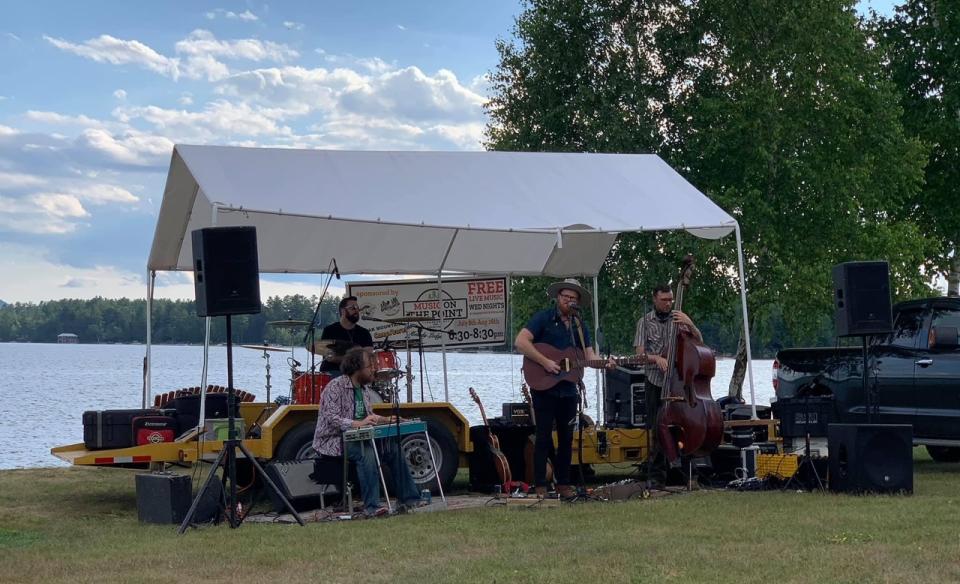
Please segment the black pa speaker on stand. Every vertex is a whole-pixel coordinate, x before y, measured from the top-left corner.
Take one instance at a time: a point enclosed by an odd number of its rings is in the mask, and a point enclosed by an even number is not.
[[[867,424],[874,421],[875,409],[879,407],[879,399],[871,390],[868,384],[869,374],[869,337],[873,335],[884,335],[892,332],[892,311],[890,298],[889,267],[886,261],[865,261],[863,262],[847,262],[833,266],[835,313],[835,325],[838,336],[860,336],[862,340],[862,358],[863,364],[862,375]]]
[[[891,307],[888,263],[884,261],[844,262],[833,267],[835,311],[835,323],[838,336],[859,336],[889,333],[892,329],[892,312]]]
[[[828,431],[829,470],[829,487],[831,491],[858,493],[913,493],[912,426],[908,424],[896,425],[868,424],[829,424]]]
[[[254,227],[220,227],[200,229],[192,232],[193,253],[195,274],[195,291],[197,311],[199,317],[261,313],[259,282],[259,273],[256,231]]]
[[[179,535],[185,532],[205,495],[213,484],[219,466],[223,466],[222,485],[230,484],[226,492],[227,516],[232,528],[239,527],[243,519],[237,508],[236,452],[238,448],[301,526],[305,525],[302,518],[274,481],[265,471],[239,438],[235,424],[236,394],[233,382],[232,335],[232,314],[256,314],[261,312],[256,231],[254,227],[213,227],[193,231],[192,236],[197,314],[202,317],[225,316],[227,351],[228,413],[228,437],[212,465],[209,473],[178,529]]]

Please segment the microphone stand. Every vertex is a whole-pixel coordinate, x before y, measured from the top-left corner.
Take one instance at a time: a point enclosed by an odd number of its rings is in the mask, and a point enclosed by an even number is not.
[[[332,257],[331,261],[328,265],[328,277],[318,301],[308,329],[300,343],[306,345],[311,355],[310,370],[310,392],[311,396],[316,396],[315,378],[314,374],[316,365],[315,363],[316,355],[314,350],[315,336],[315,332],[323,301],[326,295],[330,283],[335,272],[339,281],[339,271],[334,269],[335,261]],[[293,387],[291,387],[291,404],[293,400]]]
[[[575,417],[578,434],[578,478],[579,482],[576,495],[570,499],[571,502],[580,500],[589,501],[597,498],[587,493],[583,468],[583,404],[585,393],[585,387],[581,378],[578,384],[578,405]],[[579,346],[575,345],[578,353],[581,360],[585,360],[585,339],[582,328],[583,322],[578,308],[574,308],[571,314],[571,324],[576,327],[580,342]]]

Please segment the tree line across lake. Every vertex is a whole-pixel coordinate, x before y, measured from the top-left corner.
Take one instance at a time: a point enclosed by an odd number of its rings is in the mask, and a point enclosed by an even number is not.
[[[0,342],[55,342],[60,333],[76,333],[81,343],[142,343],[146,341],[146,301],[142,300],[93,298],[88,300],[69,299],[31,303],[12,303],[0,309]],[[299,295],[268,298],[259,314],[233,316],[232,323],[235,343],[249,344],[266,342],[284,346],[302,346],[305,328],[284,328],[268,325],[271,321],[292,320],[311,321],[318,298]],[[193,300],[171,300],[159,299],[154,302],[152,324],[152,342],[163,344],[202,344],[204,337],[204,319],[197,317]],[[818,333],[804,338],[789,337],[781,317],[774,312],[771,317],[755,322],[751,328],[756,331],[752,343],[756,357],[771,356],[780,347],[801,344],[828,344],[832,342],[832,324],[827,318]],[[695,316],[708,345],[720,354],[733,354],[736,350],[739,334],[740,320],[735,306],[725,314]],[[626,316],[601,316],[604,349],[619,354],[630,353],[636,317],[648,308],[639,300],[632,315]],[[517,332],[535,310],[548,304],[537,279],[529,279],[516,280],[512,292],[512,330]],[[318,321],[323,325],[336,321],[339,296],[323,300]],[[212,318],[211,343],[226,342],[224,318]],[[592,322],[592,316],[586,313],[587,322]]]

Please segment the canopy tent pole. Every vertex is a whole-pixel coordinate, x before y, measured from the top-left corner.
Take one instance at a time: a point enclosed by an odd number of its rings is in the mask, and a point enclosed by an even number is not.
[[[450,253],[459,233],[460,229],[455,229],[445,252],[439,268],[437,272],[438,280],[438,299],[441,303],[442,308],[442,273]],[[442,332],[440,336],[441,345],[443,373],[444,391],[444,401],[449,403],[448,375],[447,366],[446,343],[446,335]],[[441,324],[443,322],[441,317]]]
[[[744,333],[746,352],[748,381],[750,386],[751,412],[752,419],[757,419],[756,402],[752,366],[752,360],[749,319],[747,310],[746,291],[744,272],[744,261],[740,228],[738,221],[735,225],[735,233],[737,246],[739,275]]]
[[[151,353],[152,331],[152,305],[155,287],[156,271],[148,269],[147,274],[146,329],[146,350],[144,368],[144,379],[142,401],[142,409],[146,409],[151,395],[151,386],[152,366]]]
[[[205,408],[208,379],[209,357],[209,353],[211,333],[211,325],[212,317],[208,316],[204,318],[205,322],[205,331],[203,361],[201,379],[200,404],[198,424],[198,429],[202,429],[205,424]],[[217,204],[211,206],[211,226],[216,228],[219,208]],[[232,412],[233,404],[228,404],[229,411]]]
[[[599,312],[598,289],[598,275],[593,276],[593,301],[594,335],[593,340],[598,355],[600,355],[602,350],[599,340]],[[596,415],[596,420],[602,420],[601,413],[601,387],[605,390],[605,374],[602,376],[603,369],[596,369],[596,393],[595,397]]]

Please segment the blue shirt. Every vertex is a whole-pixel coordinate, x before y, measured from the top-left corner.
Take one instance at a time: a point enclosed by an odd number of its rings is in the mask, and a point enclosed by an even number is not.
[[[574,347],[582,350],[579,334],[574,326],[568,328],[564,322],[557,308],[549,308],[537,312],[530,318],[525,327],[533,336],[532,343],[545,343],[561,350]],[[545,392],[554,392],[557,397],[578,396],[576,384],[568,381],[562,381]],[[583,325],[583,334],[585,347],[591,347],[591,342],[588,326]]]

